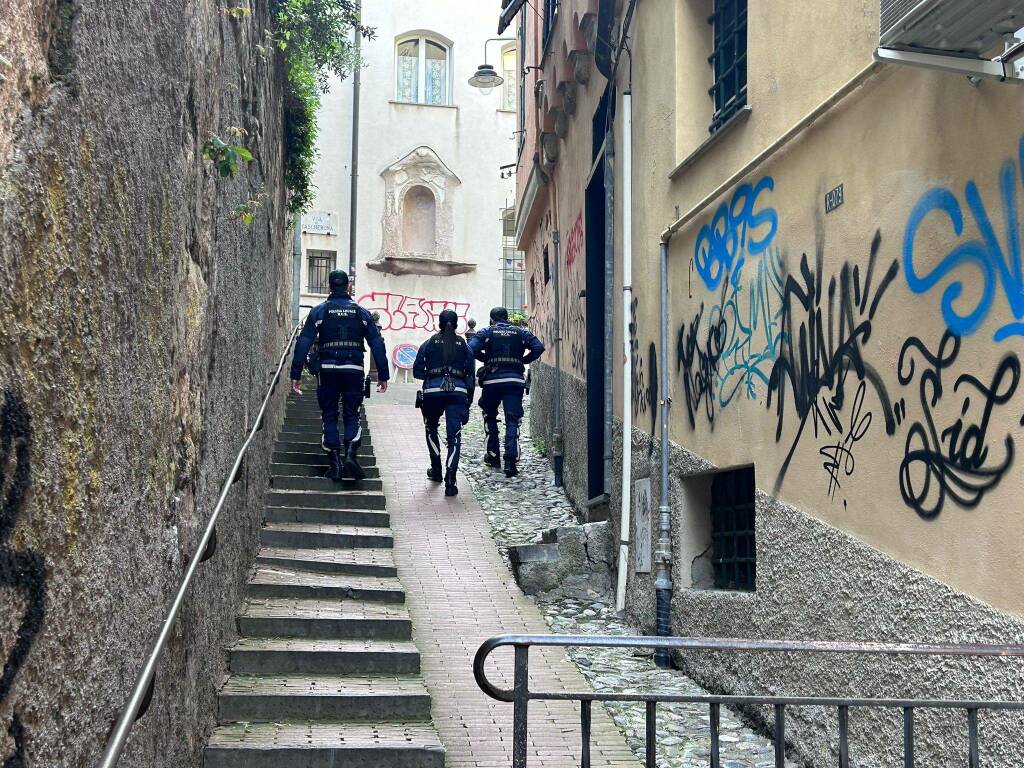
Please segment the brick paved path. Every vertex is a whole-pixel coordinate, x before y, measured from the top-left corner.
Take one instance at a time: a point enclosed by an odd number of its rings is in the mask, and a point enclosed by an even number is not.
[[[485,518],[468,482],[460,477],[460,496],[446,500],[441,486],[426,481],[427,456],[420,413],[412,407],[414,387],[397,385],[385,396],[375,394],[366,407],[395,537],[394,558],[406,592],[415,641],[421,653],[423,678],[432,698],[433,719],[447,751],[448,768],[510,768],[512,757],[512,706],[484,696],[473,679],[472,660],[479,645],[490,636],[507,633],[549,633],[547,626],[533,601],[522,593],[498,553]],[[579,765],[580,737],[579,708],[575,703],[531,702],[529,768],[569,768]],[[602,707],[594,707],[591,760],[594,767],[640,768],[636,760]],[[562,652],[531,650],[531,689],[586,689],[588,684]],[[511,687],[511,651],[504,651],[489,671],[489,678],[505,688]],[[479,461],[479,456],[464,456],[463,461]]]

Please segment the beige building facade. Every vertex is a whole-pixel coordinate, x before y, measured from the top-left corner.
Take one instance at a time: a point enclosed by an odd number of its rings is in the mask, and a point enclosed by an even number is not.
[[[688,635],[895,642],[1019,642],[1024,633],[1021,441],[1024,435],[1020,353],[1024,346],[1024,292],[1019,204],[1024,194],[1024,101],[1017,85],[878,62],[880,12],[877,2],[828,3],[649,0],[616,3],[604,36],[601,2],[564,0],[553,13],[524,11],[527,73],[526,139],[518,166],[518,246],[525,252],[531,321],[548,346],[561,335],[560,393],[549,358],[535,366],[534,430],[557,444],[553,400],[561,396],[565,488],[581,508],[599,509],[604,490],[610,515],[618,527],[623,471],[622,424],[629,408],[631,484],[652,485],[653,515],[633,507],[626,610],[635,621],[653,630],[660,461],[660,400],[669,396],[672,633]],[[939,676],[928,664],[749,658],[680,659],[681,664],[716,690],[854,695],[1021,696],[1020,667],[951,665]],[[831,765],[835,714],[806,710],[795,715],[791,738],[799,756]],[[903,754],[895,715],[851,724],[868,766]],[[923,719],[925,765],[959,765],[961,726],[937,716]],[[1024,751],[1018,722],[994,717],[989,727],[1007,737],[986,747],[991,765],[1019,765]],[[623,19],[632,18],[612,86],[599,70],[601,39],[620,40]],[[723,50],[745,70],[722,88],[734,101],[709,98]],[[661,348],[660,250],[668,244],[667,350]],[[605,143],[602,104],[611,104],[614,142]],[[611,237],[613,286],[608,290],[603,242]],[[608,400],[615,406],[611,431],[597,429]],[[600,330],[606,316],[614,323],[611,345]],[[624,247],[630,247],[631,271],[624,279]],[[621,372],[629,358],[629,392]]]

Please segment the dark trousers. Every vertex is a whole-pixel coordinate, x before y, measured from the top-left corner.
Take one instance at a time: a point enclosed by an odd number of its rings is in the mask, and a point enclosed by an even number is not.
[[[500,405],[503,409],[505,418],[505,435],[504,446],[506,458],[517,460],[519,456],[519,426],[524,414],[523,401],[525,389],[522,385],[503,383],[499,384],[483,384],[482,393],[479,403],[483,412],[486,437],[486,449],[489,456],[500,456],[499,447],[501,442],[498,421],[498,411]]]
[[[322,370],[318,378],[317,396],[322,413],[323,436],[322,443],[325,449],[343,448],[342,436],[339,432],[339,401],[344,425],[344,446],[352,442],[357,449],[361,441],[360,409],[363,399],[363,375],[357,372]]]
[[[467,395],[461,392],[425,394],[421,408],[424,420],[426,439],[432,467],[438,467],[441,462],[441,450],[438,431],[441,417],[444,416],[446,423],[447,458],[445,465],[446,472],[457,473],[461,452],[461,433],[463,425],[468,421],[469,405]]]

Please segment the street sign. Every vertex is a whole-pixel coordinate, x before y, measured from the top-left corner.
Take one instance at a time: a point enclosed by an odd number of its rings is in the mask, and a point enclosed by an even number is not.
[[[337,221],[337,217],[332,213],[320,211],[312,211],[302,214],[302,231],[309,234],[338,235]]]
[[[400,343],[393,348],[393,361],[396,366],[401,369],[408,370],[412,369],[417,355],[418,349],[415,345],[407,343]]]
[[[844,200],[844,186],[841,184],[830,191],[825,195],[825,212],[829,213],[843,204]]]

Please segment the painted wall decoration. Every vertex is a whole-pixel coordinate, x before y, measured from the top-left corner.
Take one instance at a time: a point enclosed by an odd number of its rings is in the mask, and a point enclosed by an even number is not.
[[[993,337],[998,343],[1012,336],[1024,335],[1024,270],[1022,266],[1017,171],[1019,167],[1024,182],[1024,136],[1019,141],[1017,160],[1006,160],[997,175],[1004,232],[997,232],[990,211],[996,204],[986,204],[974,179],[965,183],[963,197],[980,238],[965,239],[965,213],[960,199],[948,187],[936,187],[924,194],[910,213],[904,234],[903,261],[907,284],[914,293],[929,292],[947,277],[952,278],[941,294],[941,314],[949,330],[961,336],[973,334],[989,314],[1000,291],[1015,320],[996,328]],[[952,235],[953,247],[929,269],[924,268],[916,247],[920,231],[926,227],[947,226]],[[970,309],[962,298],[966,281],[973,281],[981,277],[982,292]]]
[[[380,326],[382,331],[420,330],[432,332],[437,330],[437,320],[440,313],[448,308],[454,310],[459,317],[458,332],[463,334],[466,330],[470,304],[446,299],[430,299],[387,292],[371,292],[360,297],[357,302],[370,312],[378,312],[380,316]]]
[[[13,549],[10,542],[15,527],[24,509],[31,481],[31,458],[32,432],[30,418],[22,401],[11,390],[4,390],[0,416],[0,588],[19,592],[26,606],[14,640],[3,644],[7,651],[0,674],[0,704],[8,699],[18,672],[23,666],[42,627],[46,613],[45,560],[36,552]],[[25,765],[24,746],[24,727],[16,710],[8,729],[14,744],[14,752],[5,758],[3,768],[20,768]]]

